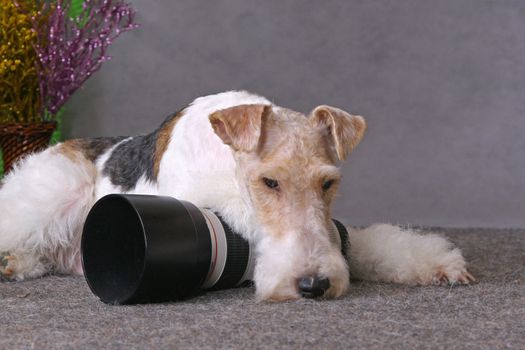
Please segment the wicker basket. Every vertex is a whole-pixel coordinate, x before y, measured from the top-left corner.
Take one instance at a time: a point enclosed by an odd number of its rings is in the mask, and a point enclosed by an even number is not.
[[[45,122],[43,123],[18,123],[0,124],[0,147],[2,151],[4,163],[4,172],[7,173],[12,167],[16,160],[22,156],[35,152],[44,148],[48,145],[52,134],[56,128],[56,122]]]

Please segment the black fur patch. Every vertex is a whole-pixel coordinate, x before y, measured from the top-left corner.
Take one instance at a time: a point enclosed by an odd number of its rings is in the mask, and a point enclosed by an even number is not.
[[[151,134],[133,137],[129,140],[125,141],[119,145],[113,150],[111,155],[104,165],[103,174],[110,177],[111,182],[115,185],[121,186],[124,191],[128,191],[134,188],[138,180],[144,175],[150,181],[154,181],[153,172],[154,158],[157,135],[157,131]]]
[[[94,162],[98,159],[98,157],[111,147],[124,139],[124,137],[97,137],[99,138],[79,139],[73,141],[79,146],[83,154],[89,161]]]
[[[128,191],[134,188],[139,179],[143,176],[151,182],[155,182],[154,165],[156,149],[156,145],[159,134],[173,119],[182,116],[182,111],[169,115],[163,122],[160,127],[150,134],[132,137],[130,140],[124,142],[116,147],[104,165],[103,174],[110,177],[111,182],[115,185],[121,186],[124,191]]]

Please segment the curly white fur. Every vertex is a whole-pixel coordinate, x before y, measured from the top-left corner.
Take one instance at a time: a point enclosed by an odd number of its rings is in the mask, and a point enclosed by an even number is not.
[[[19,280],[26,278],[37,277],[51,270],[60,273],[78,272],[79,262],[78,250],[82,226],[88,211],[95,199],[94,193],[96,176],[94,168],[82,163],[76,163],[56,151],[55,146],[37,154],[31,155],[20,161],[6,177],[0,192],[0,252],[7,252],[17,260],[11,260],[10,265],[14,272],[13,278]]]
[[[439,284],[444,282],[457,283],[467,283],[473,279],[467,271],[465,261],[459,249],[454,247],[446,238],[436,234],[422,234],[412,230],[386,224],[376,224],[364,229],[348,228],[350,245],[348,254],[350,271],[353,277],[373,281],[391,282],[409,284]]]

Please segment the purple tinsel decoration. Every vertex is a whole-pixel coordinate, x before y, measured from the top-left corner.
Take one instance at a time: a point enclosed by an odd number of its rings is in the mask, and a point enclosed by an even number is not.
[[[68,11],[72,0],[58,0],[45,4],[43,12],[50,11],[46,23],[39,23],[38,19],[34,19],[37,42],[35,48],[39,61],[38,67],[40,82],[40,91],[43,103],[42,117],[47,118],[56,114],[60,108],[81,85],[111,57],[106,54],[107,47],[122,33],[138,27],[134,22],[135,11],[130,5],[121,0],[84,0],[84,13],[75,19],[68,17]]]

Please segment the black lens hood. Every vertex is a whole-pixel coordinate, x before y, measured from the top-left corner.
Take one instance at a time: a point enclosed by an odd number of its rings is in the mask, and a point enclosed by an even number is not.
[[[211,241],[206,222],[199,209],[189,202],[181,201],[171,197],[119,194],[110,194],[97,201],[89,213],[84,226],[81,244],[82,260],[85,277],[92,292],[107,304],[124,304],[173,300],[186,297],[196,292],[202,284],[210,266]]]

